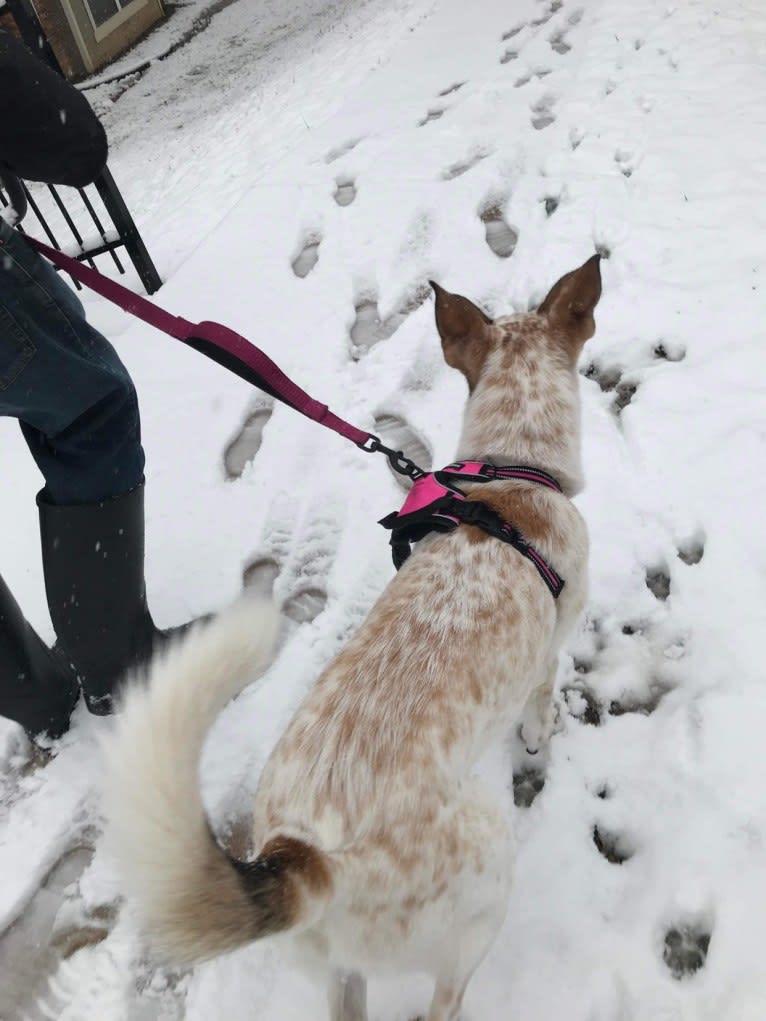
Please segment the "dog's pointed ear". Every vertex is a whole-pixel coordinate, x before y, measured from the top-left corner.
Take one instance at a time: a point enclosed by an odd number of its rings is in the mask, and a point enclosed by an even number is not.
[[[553,286],[545,299],[538,309],[538,314],[546,316],[552,325],[561,329],[576,349],[577,355],[585,341],[591,337],[595,331],[595,322],[593,313],[601,295],[600,255],[596,254],[577,269],[565,275]]]
[[[449,293],[433,281],[429,281],[435,295],[435,315],[437,328],[441,338],[445,362],[465,374],[471,391],[476,386],[489,348],[489,331],[492,321],[483,311],[465,297]]]

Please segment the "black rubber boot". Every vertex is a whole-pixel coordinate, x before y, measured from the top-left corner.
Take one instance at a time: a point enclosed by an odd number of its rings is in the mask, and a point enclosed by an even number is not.
[[[71,663],[77,675],[89,710],[96,715],[108,715],[112,710],[112,701],[119,683],[129,670],[147,661],[157,645],[170,634],[156,630],[147,607],[144,574],[144,490],[143,485],[113,500],[93,505],[58,506],[45,503],[43,492],[38,498],[44,572],[49,611],[58,639],[58,647]]]
[[[68,730],[71,713],[78,696],[78,687],[76,678],[42,641],[26,620],[6,584],[0,576],[0,714],[21,724],[31,738],[41,735],[56,739]]]

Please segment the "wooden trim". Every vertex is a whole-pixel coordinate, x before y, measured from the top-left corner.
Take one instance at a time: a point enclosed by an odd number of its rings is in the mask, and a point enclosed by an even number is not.
[[[72,34],[83,62],[88,73],[92,73],[95,69],[95,63],[91,55],[83,36],[78,23],[71,6],[71,0],[59,0],[62,9],[65,15]]]
[[[127,0],[127,6],[122,6],[124,0],[118,0],[122,8],[113,17],[100,26],[97,26],[94,20],[87,0],[83,0],[83,6],[92,25],[96,41],[100,43],[105,39],[115,30],[131,18],[140,10],[148,4],[150,0]]]

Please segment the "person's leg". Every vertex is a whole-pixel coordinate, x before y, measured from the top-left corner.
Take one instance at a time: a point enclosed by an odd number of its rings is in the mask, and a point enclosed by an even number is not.
[[[143,481],[144,453],[141,445],[138,403],[132,380],[111,345],[87,323],[79,299],[53,269],[20,236],[4,225],[0,225],[0,415],[16,417],[45,480],[41,501],[57,505],[88,504],[115,498],[136,488]]]
[[[77,680],[47,647],[27,622],[6,584],[0,576],[0,715],[20,723],[31,737],[42,734],[55,739],[68,729],[70,714],[78,696]]]
[[[60,645],[78,676],[89,710],[98,715],[111,713],[117,686],[129,670],[149,659],[161,634],[155,627],[147,606],[144,575],[144,491],[142,485],[116,499],[89,505],[69,505],[39,504],[40,528],[46,590],[51,617]]]
[[[143,455],[137,399],[130,377],[109,343],[86,322],[78,297],[23,239],[0,229],[0,344],[6,346],[4,388],[0,390],[0,414],[17,416],[32,452],[44,476],[46,485],[38,497],[44,570],[49,609],[61,649],[76,670],[91,711],[109,713],[115,684],[130,666],[147,659],[158,635],[146,605],[144,578]]]

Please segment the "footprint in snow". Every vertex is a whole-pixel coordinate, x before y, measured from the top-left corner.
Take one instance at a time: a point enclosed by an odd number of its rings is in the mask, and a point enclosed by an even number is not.
[[[515,26],[503,33],[501,37],[501,41],[507,41],[515,36],[523,30],[525,24],[520,24]]]
[[[382,319],[379,311],[377,297],[373,294],[360,295],[355,306],[355,318],[350,328],[349,334],[352,344],[351,355],[353,360],[357,361],[379,342],[390,338],[408,317],[422,305],[431,293],[427,285],[419,284],[406,294],[394,310],[386,319]]]
[[[635,166],[634,155],[632,151],[624,149],[616,149],[614,156],[614,160],[623,176],[630,178],[633,174],[636,168]]]
[[[540,80],[552,73],[550,69],[546,68],[538,68],[521,77],[514,82],[514,87],[519,88],[524,86],[529,83],[532,79],[534,77]]]
[[[531,105],[531,110],[533,115],[531,123],[536,130],[541,130],[554,123],[556,118],[552,111],[556,101],[556,98],[550,95],[545,95]]]
[[[658,565],[651,568],[647,568],[645,576],[645,582],[646,586],[659,601],[666,601],[669,597],[671,589],[671,581],[668,569],[666,565]]]
[[[424,126],[433,121],[441,118],[445,112],[446,108],[430,108],[424,118],[418,122],[418,126]]]
[[[350,205],[355,200],[357,192],[354,179],[346,176],[341,176],[336,179],[336,189],[333,197],[338,205],[344,207]]]
[[[508,224],[504,217],[500,203],[494,202],[485,206],[479,213],[480,219],[485,226],[485,236],[486,242],[495,255],[501,258],[509,258],[515,250],[518,240],[518,232]]]
[[[649,625],[645,621],[639,620],[624,623],[621,628],[621,633],[627,636],[631,636],[635,635],[640,636],[644,635],[648,631]]]
[[[649,716],[657,709],[663,699],[671,690],[671,686],[659,681],[649,682],[648,691],[640,696],[634,693],[624,695],[619,699],[614,699],[610,702],[608,711],[610,716],[617,717],[629,714],[635,714]]]
[[[647,690],[640,694],[634,692],[625,694],[618,699],[612,699],[606,707],[590,685],[581,681],[575,681],[562,687],[562,698],[568,714],[583,724],[593,726],[601,726],[607,716],[616,717],[632,714],[643,716],[649,716],[656,710],[665,696],[672,690],[670,685],[660,681],[650,682]]]
[[[571,51],[571,46],[566,41],[562,32],[558,32],[550,37],[549,41],[552,49],[557,53],[563,55]]]
[[[517,59],[519,55],[518,51],[511,49],[507,49],[504,54],[500,59],[500,64],[506,64]]]
[[[708,953],[712,934],[709,925],[691,923],[680,923],[670,928],[665,934],[663,949],[663,961],[675,979],[681,980],[694,974],[704,966]]]
[[[229,481],[240,478],[248,464],[254,459],[262,444],[264,430],[273,413],[273,399],[259,395],[254,400],[241,427],[227,445],[224,451],[223,460],[225,475]]]
[[[297,502],[290,493],[280,492],[270,504],[263,532],[266,539],[263,547],[247,561],[242,570],[243,587],[252,589],[260,595],[270,599],[273,595],[276,583],[284,563],[289,559],[294,546],[297,523],[296,519],[298,511]]]
[[[446,181],[452,180],[463,175],[491,154],[491,150],[487,149],[476,149],[464,159],[452,165],[442,172],[442,179]]]
[[[283,605],[283,611],[286,617],[296,625],[312,622],[325,608],[327,601],[327,596],[324,590],[317,586],[309,585],[303,587],[288,598]]]
[[[283,615],[294,627],[288,629],[288,633],[297,626],[313,622],[324,610],[328,600],[326,585],[334,564],[337,550],[337,539],[342,522],[342,509],[331,501],[326,505],[322,504],[319,511],[311,515],[306,526],[294,538],[290,561],[284,565],[285,586],[289,593],[283,603]]]
[[[513,786],[514,802],[517,807],[529,808],[544,787],[545,781],[545,775],[539,770],[529,768],[513,775]]]
[[[602,722],[602,711],[598,700],[592,689],[585,683],[576,682],[562,688],[561,692],[563,701],[569,715],[585,725],[594,726],[600,726]]]
[[[546,196],[543,200],[546,218],[550,218],[557,209],[561,199],[557,196]]]
[[[615,415],[619,416],[622,411],[631,403],[638,389],[638,383],[627,380],[621,380],[615,389],[615,396],[612,405],[612,409]]]
[[[463,87],[467,83],[464,81],[462,82],[457,82],[439,92],[438,95],[440,97],[445,97],[456,92]]]
[[[432,454],[430,446],[420,433],[411,426],[404,418],[392,413],[381,412],[374,418],[374,431],[389,448],[402,452],[424,470],[430,470],[432,463]],[[411,480],[397,472],[387,462],[390,470],[397,482],[403,489],[408,490],[412,484]]]
[[[365,297],[359,300],[355,307],[355,318],[350,330],[350,336],[353,346],[354,359],[358,360],[361,354],[368,352],[373,346],[390,336],[380,316],[377,299]]]
[[[624,378],[622,368],[617,366],[604,366],[595,362],[591,362],[582,375],[597,382],[602,392],[614,394],[611,406],[612,411],[617,417],[631,403],[638,389],[638,381],[634,379]]]
[[[363,139],[360,137],[351,139],[335,148],[331,149],[325,156],[325,161],[328,165],[354,149]]]
[[[114,905],[103,905],[91,910],[75,907],[75,901],[79,901],[76,885],[92,861],[93,847],[89,836],[84,834],[81,842],[68,850],[56,861],[20,916],[0,936],[0,960],[3,964],[3,1017],[29,1018],[48,989],[49,984],[62,962],[84,947],[96,945],[107,937],[116,917]]]
[[[682,344],[675,341],[669,341],[661,338],[653,347],[653,355],[656,359],[674,362],[682,361],[686,355],[686,351]]]
[[[280,572],[279,562],[271,556],[260,556],[247,564],[243,571],[243,587],[266,598],[272,597],[275,582]]]
[[[584,724],[599,726],[614,718],[629,715],[648,716],[655,712],[665,697],[674,690],[674,685],[665,674],[662,666],[657,670],[647,669],[644,664],[653,661],[663,665],[669,659],[677,659],[684,654],[687,638],[669,633],[667,627],[661,626],[655,631],[647,621],[636,618],[621,624],[613,620],[606,626],[599,619],[590,619],[577,638],[577,644],[572,661],[573,673],[563,686],[561,694],[563,705],[568,714]],[[626,677],[634,678],[619,687],[615,694],[612,665],[616,662],[623,663],[627,669]],[[602,684],[607,690],[599,690]]]
[[[291,554],[278,557],[269,552],[259,555],[247,564],[243,572],[243,586],[266,598],[275,598],[278,579],[282,590],[287,589],[289,594],[281,602],[281,612],[288,626],[282,630],[281,644],[298,625],[312,622],[325,608],[327,601],[324,579],[332,564],[333,553],[326,551],[328,523],[323,521],[319,535],[313,527],[300,536],[300,545],[296,545],[296,535],[290,535]]]
[[[306,277],[317,264],[319,256],[319,249],[321,242],[321,236],[314,231],[306,236],[301,245],[300,249],[291,262],[292,269],[295,275],[302,279]]]
[[[679,559],[684,563],[690,566],[698,564],[703,559],[705,548],[705,539],[704,534],[699,533],[679,545],[678,552]]]
[[[636,850],[632,841],[623,834],[614,833],[597,824],[593,827],[592,836],[594,845],[603,858],[611,864],[621,865],[634,856]]]
[[[563,6],[563,0],[553,0],[553,2],[549,4],[545,12],[530,23],[534,27],[539,27],[547,23]]]

